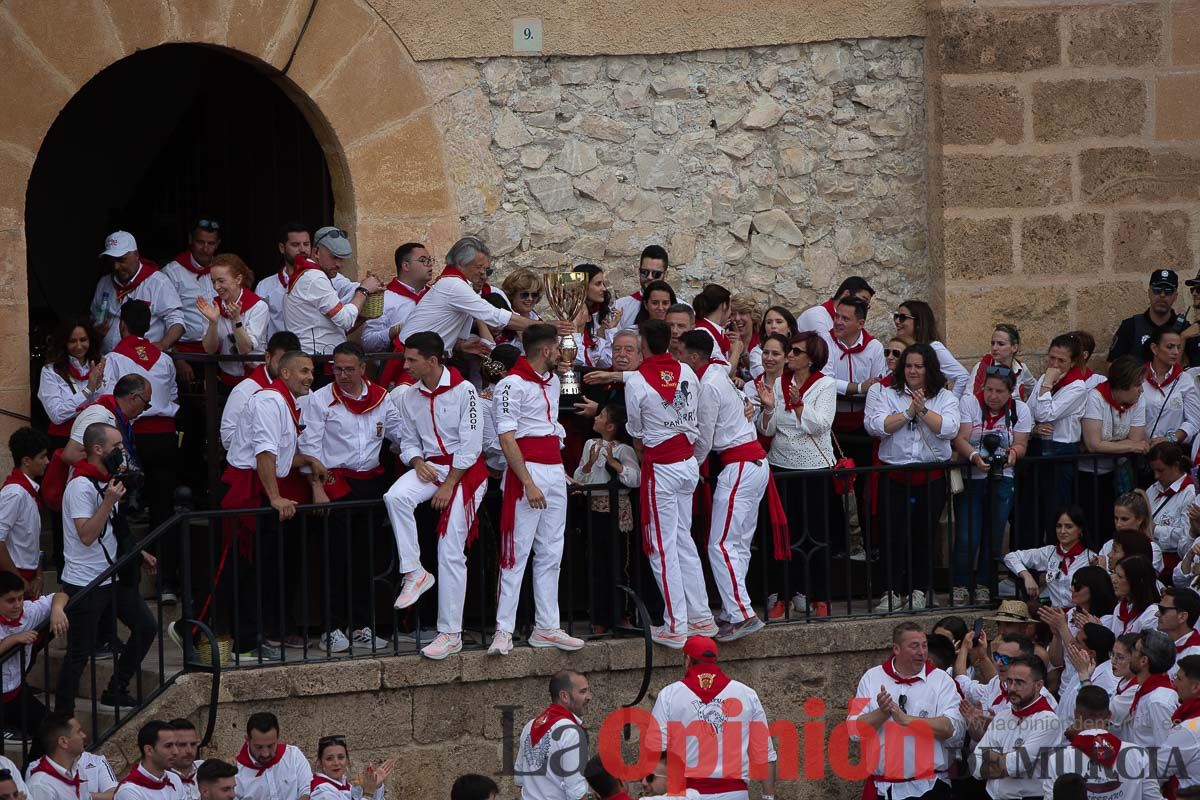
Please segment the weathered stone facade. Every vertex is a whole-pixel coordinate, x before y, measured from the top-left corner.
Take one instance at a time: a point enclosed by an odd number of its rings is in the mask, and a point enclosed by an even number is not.
[[[463,230],[482,232],[502,268],[588,260],[606,267],[619,291],[636,287],[636,256],[647,243],[666,245],[685,300],[711,280],[797,309],[824,298],[843,276],[865,274],[879,288],[884,309],[908,296],[927,297],[929,271],[924,230],[925,210],[923,47],[920,39],[904,38],[699,52],[681,55],[457,61],[420,64],[426,84],[446,89],[434,112],[447,146]],[[886,329],[882,314],[873,321]]]

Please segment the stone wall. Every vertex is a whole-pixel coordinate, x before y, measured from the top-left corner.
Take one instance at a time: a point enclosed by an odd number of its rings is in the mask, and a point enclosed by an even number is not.
[[[1020,0],[941,1],[930,14],[931,186],[931,227],[936,233],[935,262],[944,278],[948,341],[965,361],[985,351],[993,322],[1013,319],[1027,331],[1025,348],[1041,352],[1053,334],[1078,327],[1091,331],[1104,350],[1119,319],[1145,307],[1148,271],[1167,266],[1191,278],[1200,257],[1200,52],[1200,2],[1087,3],[1074,6]]]
[[[595,696],[585,720],[594,754],[603,717],[636,697],[643,675],[644,643],[638,639],[592,642],[576,654],[517,647],[510,656],[496,659],[476,650],[434,662],[412,656],[227,672],[223,675],[213,745],[201,755],[231,759],[243,743],[245,718],[255,710],[271,710],[280,717],[284,738],[314,757],[320,735],[345,734],[359,769],[369,760],[398,757],[398,765],[388,788],[389,797],[445,798],[454,778],[466,771],[497,775],[505,762],[501,705],[518,706],[513,713],[514,737],[526,721],[546,707],[548,677],[561,668],[572,668],[587,673]],[[772,625],[757,635],[722,648],[724,670],[758,690],[770,720],[791,720],[798,728],[814,720],[804,703],[815,696],[826,702],[826,734],[842,721],[863,671],[877,663],[890,644],[891,631],[898,619],[863,620]],[[211,686],[209,675],[184,675],[138,719],[190,717],[203,732]],[[826,778],[781,783],[777,795],[783,800],[851,800],[860,796],[862,786],[836,779],[827,768]],[[681,677],[682,653],[655,646],[650,694],[639,706],[648,712],[660,687]],[[136,725],[129,725],[100,748],[120,773],[136,754]],[[518,796],[510,777],[499,778],[502,798]],[[636,733],[625,757],[632,763],[637,742]],[[930,625],[936,616],[916,617],[922,625]]]
[[[460,60],[419,64],[424,80],[438,99],[434,114],[444,139],[463,231],[480,231],[492,247],[500,267],[553,265],[567,259],[593,261],[606,267],[619,291],[635,287],[636,256],[647,243],[663,243],[671,254],[673,277],[688,300],[710,279],[797,308],[822,299],[846,274],[863,273],[880,289],[883,307],[930,290],[925,234],[924,51],[921,39],[862,40],[658,56]],[[872,321],[886,330],[891,325],[882,315]]]

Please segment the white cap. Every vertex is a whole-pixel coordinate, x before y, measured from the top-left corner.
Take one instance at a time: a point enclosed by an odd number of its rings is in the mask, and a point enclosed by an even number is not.
[[[105,243],[106,249],[100,254],[103,256],[120,257],[126,254],[137,250],[137,245],[133,235],[125,231],[115,231],[106,238]]]

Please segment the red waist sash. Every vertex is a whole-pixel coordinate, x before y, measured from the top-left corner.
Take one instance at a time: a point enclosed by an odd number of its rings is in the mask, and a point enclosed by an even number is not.
[[[468,547],[477,539],[478,529],[477,507],[474,498],[479,487],[487,482],[489,473],[482,453],[460,478],[450,502],[441,512],[436,533],[440,539],[447,533],[449,518],[454,504],[455,496],[459,497],[464,509],[465,518],[468,529],[466,543]],[[430,463],[451,467],[453,460],[453,455],[443,455],[425,459]]]

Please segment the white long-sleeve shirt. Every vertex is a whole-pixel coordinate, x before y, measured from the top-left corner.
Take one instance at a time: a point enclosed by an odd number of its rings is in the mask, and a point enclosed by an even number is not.
[[[1161,573],[1164,568],[1164,564],[1163,553],[1157,542],[1151,539],[1151,549],[1152,553],[1151,558],[1152,565],[1156,573]],[[1102,544],[1098,554],[1101,560],[1101,564],[1105,569],[1109,569],[1109,558],[1113,548],[1114,540],[1110,539]]]
[[[78,795],[75,788],[68,782],[74,780],[76,776],[83,780],[81,765],[77,764],[66,771],[46,755],[30,763],[26,779],[28,800],[89,800],[92,793],[91,787],[85,783],[79,787]],[[18,773],[14,772],[14,778],[18,778]],[[47,769],[55,774],[48,774]]]
[[[1074,721],[1074,712],[1078,693],[1082,687],[1076,671],[1069,658],[1064,658],[1064,667],[1060,685],[1060,699],[1056,711],[1065,728]],[[1095,666],[1089,684],[1099,687],[1112,697],[1116,692],[1119,681],[1112,671],[1112,664],[1110,660]],[[1078,629],[1071,625],[1073,631]]]
[[[579,462],[573,474],[574,480],[586,484],[607,484],[610,478],[607,468],[606,456],[608,443],[602,439],[596,438],[587,441],[584,445]],[[640,465],[635,451],[630,445],[615,441],[613,448],[613,456],[622,464],[622,470],[618,476],[618,480],[622,487],[621,494],[628,494],[628,489],[640,486]],[[584,470],[594,451],[597,455],[590,469]]]
[[[162,272],[172,281],[179,296],[184,332],[180,338],[180,342],[201,342],[209,321],[200,312],[196,304],[197,297],[211,298],[215,293],[209,270],[198,266],[190,252],[186,252],[164,266]],[[187,261],[191,268],[184,265],[183,260]]]
[[[391,350],[392,340],[388,335],[391,328],[397,325],[403,325],[416,307],[420,296],[424,294],[424,288],[417,290],[402,285],[398,291],[395,284],[400,283],[397,279],[385,289],[383,297],[383,310],[380,316],[364,323],[361,340],[363,348],[370,353],[386,352]]]
[[[1083,414],[1089,391],[1086,381],[1076,380],[1043,394],[1041,390],[1044,384],[1044,374],[1038,380],[1028,403],[1035,423],[1050,423],[1055,427],[1050,440],[1063,444],[1077,444],[1080,440],[1080,419]]]
[[[39,383],[38,397],[52,425],[65,425],[75,418],[81,408],[94,399],[94,394],[88,391],[87,377],[90,371],[87,366],[70,356],[71,365],[83,376],[80,380],[73,377],[64,380],[49,364],[42,367]]]
[[[661,445],[678,434],[684,434],[694,446],[699,436],[697,403],[700,395],[699,379],[688,365],[682,363],[674,403],[667,403],[657,391],[648,384],[639,371],[625,372],[625,398],[627,414],[626,430],[630,436],[642,440],[645,446],[650,447]]]
[[[588,785],[582,774],[587,758],[587,747],[581,721],[577,718],[557,720],[541,737],[536,745],[531,740],[531,729],[535,720],[529,720],[522,729],[516,761],[514,782],[520,789],[522,800],[579,800],[588,794]]]
[[[831,298],[823,303],[812,306],[803,311],[797,319],[797,332],[812,331],[824,337],[828,337],[828,330],[833,326],[836,306]]]
[[[743,396],[729,377],[728,371],[718,364],[710,364],[700,378],[700,395],[697,408],[698,424],[698,437],[695,443],[695,457],[700,464],[714,451],[720,453],[733,447],[756,441],[757,435],[753,425],[746,417]]]
[[[320,268],[307,268],[293,274],[283,301],[285,327],[297,335],[304,350],[313,354],[330,354],[333,349],[346,340],[346,334],[353,326],[358,317],[358,308],[352,304],[343,302],[328,276]]]
[[[34,600],[24,600],[18,622],[12,626],[0,621],[0,640],[27,631],[34,631],[50,618],[53,602],[53,594],[47,594]],[[0,667],[3,673],[2,684],[3,692],[8,693],[17,690],[23,682],[22,666],[29,668],[33,645],[23,645],[24,657],[13,655],[4,660]],[[19,710],[14,705],[13,714],[20,714]],[[19,715],[13,722],[19,722]]]
[[[969,373],[945,346],[939,340],[928,343],[937,355],[940,369],[947,381],[952,382],[953,386],[951,390],[956,398],[960,398],[971,386]]]
[[[1119,754],[1113,767],[1106,767],[1098,761],[1094,761],[1080,749],[1069,745],[1063,747],[1060,754],[1054,755],[1047,759],[1047,770],[1040,794],[1049,800],[1054,797],[1054,784],[1058,777],[1065,774],[1076,774],[1085,777],[1088,798],[1103,798],[1107,800],[1159,800],[1161,793],[1157,781],[1151,778],[1150,758],[1146,751],[1136,744],[1122,741],[1116,749]],[[1098,736],[1108,733],[1102,729],[1089,729],[1081,732],[1081,736]]]
[[[261,388],[248,399],[235,430],[227,456],[228,465],[241,469],[257,469],[257,454],[269,452],[276,456],[276,478],[284,478],[290,473],[294,457],[297,451],[299,432],[286,399],[277,391]]]
[[[472,320],[479,320],[494,328],[504,328],[509,322],[513,312],[495,307],[482,298],[466,280],[455,276],[443,276],[436,281],[405,321],[400,334],[402,342],[415,332],[430,331],[437,333],[442,339],[447,351],[451,352],[456,342],[463,334],[464,326],[469,326]]]
[[[5,485],[0,490],[0,546],[5,546],[14,565],[20,569],[36,569],[39,565],[41,526],[41,512],[38,500],[34,496],[39,490],[39,484],[23,473],[20,477],[29,488],[16,483]]]
[[[1196,489],[1189,475],[1184,474],[1166,488],[1156,481],[1147,488],[1147,497],[1153,520],[1154,540],[1163,552],[1178,553],[1181,557],[1191,545],[1193,541],[1190,531],[1190,521],[1188,515],[1188,509],[1196,500]]]
[[[401,440],[401,426],[400,413],[381,389],[381,400],[374,408],[360,414],[352,413],[342,401],[335,399],[333,383],[311,393],[305,403],[303,417],[304,429],[299,438],[300,453],[315,457],[327,468],[339,468],[357,472],[367,472],[379,466],[380,453],[385,438],[395,442]],[[359,399],[367,398],[368,383],[364,381]]]
[[[100,394],[111,394],[120,379],[129,374],[140,374],[151,386],[151,402],[149,407],[139,415],[134,424],[135,430],[146,427],[148,419],[157,417],[173,419],[178,411],[178,388],[174,363],[170,356],[161,352],[151,341],[131,336],[121,341],[113,351],[106,356],[104,378]]]
[[[163,779],[167,785],[153,789],[134,783],[128,775],[120,781],[113,800],[183,800],[182,795],[175,783],[170,780],[169,771],[165,771]],[[151,781],[158,780],[139,762],[132,768],[131,773],[139,773],[142,777]]]
[[[261,299],[247,308],[242,309],[241,320],[245,333],[250,337],[251,347],[249,353],[242,355],[263,354],[266,345],[271,312],[268,303]],[[233,322],[227,317],[222,315],[217,318],[216,326],[219,344],[219,353],[223,355],[240,355],[233,337],[234,331]],[[247,374],[255,368],[255,362],[231,362],[219,362],[219,369],[228,375],[239,378]],[[215,303],[215,296],[209,301]]]
[[[1067,608],[1071,606],[1072,582],[1074,574],[1080,569],[1089,565],[1095,554],[1086,549],[1076,556],[1065,558],[1059,553],[1058,545],[1049,545],[1040,548],[1012,551],[1004,555],[1004,564],[1011,574],[1016,575],[1025,570],[1035,573],[1040,572],[1045,573],[1046,584],[1052,606],[1059,608]]]
[[[905,412],[911,403],[912,396],[906,386],[903,392],[898,392],[893,388],[875,384],[868,393],[864,422],[867,432],[880,440],[879,457],[882,463],[896,465],[949,460],[951,455],[951,441],[958,433],[960,418],[958,398],[947,389],[940,389],[934,397],[926,399],[926,408],[941,415],[941,425],[937,431],[930,430],[922,418],[917,418],[889,434],[884,431],[884,421],[889,415]]]
[[[416,457],[427,459],[452,455],[451,467],[466,470],[476,462],[483,448],[483,406],[472,384],[464,379],[445,392],[434,395],[420,382],[392,390],[400,421],[402,462],[407,465]],[[450,386],[451,376],[449,368],[443,368],[437,385],[439,389]]]
[[[1150,374],[1152,368],[1148,364],[1146,377],[1143,382],[1143,398],[1145,405],[1145,421],[1147,438],[1171,436],[1173,431],[1180,430],[1185,433],[1184,443],[1191,441],[1200,428],[1200,390],[1178,364],[1159,381]]]
[[[844,348],[831,329],[824,334],[829,350],[828,362],[822,371],[834,379],[838,396],[838,412],[844,414],[864,411],[865,392],[850,396],[848,392],[848,384],[853,383],[859,384],[882,374],[886,371],[886,362],[883,345],[864,330],[852,345]],[[857,352],[851,352],[860,346],[864,348]]]
[[[1110,618],[1109,627],[1117,638],[1123,635],[1141,632],[1143,630],[1157,630],[1157,603],[1152,603],[1148,606],[1136,617],[1132,617],[1126,622],[1121,619],[1121,611],[1125,601],[1120,601]],[[1160,573],[1162,566],[1155,566],[1155,571]]]
[[[322,773],[316,773],[313,778],[310,796],[311,800],[362,800],[365,794],[363,786],[359,784],[351,784],[348,779],[343,783],[336,782]],[[385,794],[385,786],[381,784],[371,796],[371,800],[384,800]]]
[[[281,760],[261,773],[257,767],[247,767],[239,761],[235,762],[237,769],[235,797],[239,800],[294,800],[309,796],[312,773],[308,760],[300,749],[292,745],[287,745]]]
[[[141,281],[129,291],[120,290],[111,273],[100,278],[94,292],[92,306],[94,317],[101,309],[109,323],[102,345],[103,352],[107,353],[115,347],[120,339],[119,320],[121,306],[131,300],[138,300],[148,303],[151,313],[151,323],[145,338],[158,343],[173,325],[184,325],[180,298],[173,282],[164,274],[143,261],[130,283]],[[146,270],[154,270],[143,278],[142,272]]]
[[[1200,718],[1194,717],[1182,721],[1165,732],[1164,739],[1157,752],[1158,774],[1163,781],[1176,776],[1179,782],[1179,789],[1194,789],[1200,785]]]
[[[823,375],[811,384],[801,396],[802,405],[792,410],[786,408],[786,397],[791,388],[782,386],[782,377],[775,379],[772,386],[776,404],[773,413],[768,417],[762,412],[756,392],[753,399],[761,433],[772,438],[768,456],[769,463],[776,467],[811,470],[832,468],[835,461],[830,431],[835,417],[837,397],[834,379]]]
[[[1041,751],[1055,748],[1061,744],[1063,733],[1062,723],[1052,709],[1040,710],[1023,718],[1015,717],[1012,708],[1005,708],[997,714],[970,758],[972,775],[980,779],[984,754],[990,751],[998,751],[1003,754],[1007,777],[987,779],[987,791],[992,800],[1012,800],[1040,795],[1042,791],[1042,775],[1038,774]]]

